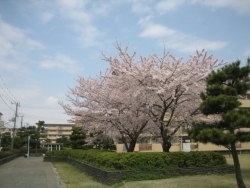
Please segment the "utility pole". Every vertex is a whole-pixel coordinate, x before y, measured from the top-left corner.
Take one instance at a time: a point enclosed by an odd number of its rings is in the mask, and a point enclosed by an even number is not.
[[[18,106],[21,104],[18,102],[14,102],[14,103],[16,106],[15,116],[14,121],[14,126],[12,138],[11,143],[11,149],[13,149],[14,141],[15,134],[16,124],[17,114]]]
[[[22,114],[21,119],[21,129],[22,127],[23,121],[23,117],[24,117]]]

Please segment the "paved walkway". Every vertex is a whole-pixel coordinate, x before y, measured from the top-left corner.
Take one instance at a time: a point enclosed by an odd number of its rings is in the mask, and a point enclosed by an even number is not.
[[[27,158],[21,157],[19,157],[11,161],[0,166],[0,188],[62,188],[64,187],[61,183],[59,176],[50,162],[43,162],[43,157],[31,157]]]

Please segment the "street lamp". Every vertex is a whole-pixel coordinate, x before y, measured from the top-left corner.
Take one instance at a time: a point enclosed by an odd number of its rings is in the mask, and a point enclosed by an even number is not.
[[[29,151],[30,139],[30,134],[28,137],[28,144],[27,149],[28,149],[27,153],[27,157],[29,157]]]
[[[2,133],[0,131],[0,152],[2,148],[1,145]],[[0,113],[1,113],[1,112],[0,111]]]

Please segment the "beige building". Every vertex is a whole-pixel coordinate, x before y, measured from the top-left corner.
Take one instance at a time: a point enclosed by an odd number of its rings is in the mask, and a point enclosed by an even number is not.
[[[45,124],[45,129],[44,133],[41,133],[40,141],[43,143],[44,142],[46,142],[46,138],[47,139],[51,140],[51,143],[56,143],[56,139],[59,138],[61,138],[63,136],[69,137],[71,135],[72,131],[72,127],[76,125],[73,124]]]
[[[170,152],[181,151],[228,151],[227,147],[222,146],[218,146],[210,143],[206,144],[191,141],[188,137],[188,136],[187,132],[185,128],[181,128],[176,134],[176,139],[173,140],[171,148],[170,147]],[[163,152],[161,143],[156,139],[152,137],[150,137],[144,138],[146,137],[139,139],[135,147],[135,152]],[[242,152],[246,151],[250,151],[250,144],[249,142],[247,143],[238,143],[236,147],[238,148],[236,149]],[[125,152],[125,148],[123,144],[117,144],[117,152]]]
[[[239,101],[241,102],[241,106],[240,107],[245,109],[249,109],[250,111],[250,92],[249,90],[246,94],[246,96],[239,96]]]
[[[0,111],[0,135],[6,132],[11,132],[12,135],[12,131],[11,128],[5,127],[5,125],[4,127],[5,123],[2,119],[2,115],[3,115]]]
[[[186,129],[182,127],[176,132],[174,140],[172,140],[172,145],[170,149],[170,152],[179,151],[228,151],[227,147],[222,146],[218,146],[210,143],[205,144],[197,142],[198,143],[194,142],[188,138],[187,129]],[[138,140],[134,151],[141,152],[145,151],[148,152],[162,152],[162,146],[160,141],[151,136],[147,136],[149,137],[144,137]],[[246,96],[242,97],[242,96],[238,97],[240,98],[239,101],[243,104],[239,107],[246,109],[250,109],[250,91],[248,91]],[[250,151],[250,142],[246,142],[248,143],[238,143],[236,146],[238,151],[242,152],[246,151]],[[117,152],[126,152],[124,144],[117,144]],[[250,129],[245,129],[245,131],[250,131]]]

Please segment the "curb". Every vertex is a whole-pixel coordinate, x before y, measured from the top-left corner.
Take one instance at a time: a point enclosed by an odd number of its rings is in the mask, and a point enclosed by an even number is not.
[[[61,178],[59,174],[56,170],[56,169],[50,161],[50,163],[51,167],[56,175],[57,175],[58,185],[59,185],[63,188],[66,188],[67,187],[65,183],[61,180]]]

